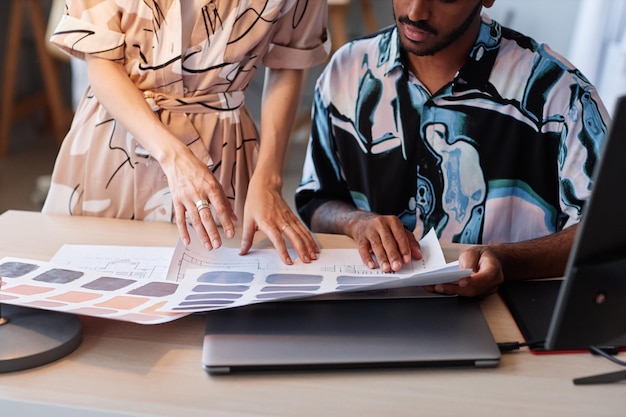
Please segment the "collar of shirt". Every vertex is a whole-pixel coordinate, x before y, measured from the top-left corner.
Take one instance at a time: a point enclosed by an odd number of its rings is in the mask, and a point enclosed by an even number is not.
[[[453,90],[458,92],[473,89],[484,90],[486,86],[498,53],[502,38],[502,26],[483,13],[481,26],[475,43],[465,63],[454,79],[453,86]],[[391,31],[387,48],[380,56],[389,58],[386,64],[384,74],[386,75],[393,71],[405,69],[403,54],[396,26]]]

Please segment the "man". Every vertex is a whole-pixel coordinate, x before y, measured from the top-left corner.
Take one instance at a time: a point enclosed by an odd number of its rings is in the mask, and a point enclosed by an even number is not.
[[[395,25],[370,36],[347,44],[337,52],[317,82],[311,136],[300,186],[296,193],[296,204],[300,215],[313,231],[346,234],[354,239],[365,264],[389,272],[421,256],[416,238],[434,228],[442,241],[477,244],[460,254],[460,266],[473,269],[473,274],[456,282],[427,288],[440,293],[476,296],[493,292],[503,280],[563,275],[583,206],[590,193],[592,170],[607,129],[608,117],[595,89],[574,67],[544,45],[500,25],[481,13],[483,7],[491,7],[495,0],[393,0]]]

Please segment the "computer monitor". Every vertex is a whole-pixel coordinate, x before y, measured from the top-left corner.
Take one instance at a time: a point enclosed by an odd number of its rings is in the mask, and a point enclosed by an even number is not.
[[[626,332],[626,95],[618,100],[608,134],[593,172],[594,183],[590,198],[584,209],[582,219],[580,223],[549,327],[545,345],[546,350],[564,350],[587,349],[592,346],[605,346],[614,345],[616,339],[622,339]]]

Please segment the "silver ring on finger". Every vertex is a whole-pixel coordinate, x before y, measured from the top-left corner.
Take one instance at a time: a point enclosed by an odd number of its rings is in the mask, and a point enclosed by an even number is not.
[[[196,201],[195,204],[198,211],[198,212],[202,210],[203,209],[208,209],[210,206],[208,201],[203,199]]]

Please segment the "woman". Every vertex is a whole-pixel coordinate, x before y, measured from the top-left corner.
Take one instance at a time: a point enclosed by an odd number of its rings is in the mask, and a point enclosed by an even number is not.
[[[326,27],[326,1],[286,0],[68,0],[66,11],[50,41],[65,51],[86,61],[90,85],[77,109],[73,124],[62,146],[54,168],[51,187],[43,209],[44,213],[60,213],[158,221],[175,221],[184,244],[190,243],[187,221],[191,223],[207,249],[218,248],[222,243],[217,227],[220,223],[227,237],[234,237],[234,223],[243,217],[242,255],[250,249],[255,231],[260,229],[270,238],[285,263],[292,264],[282,235],[291,241],[299,257],[305,262],[315,259],[318,249],[308,230],[291,211],[281,195],[282,170],[287,144],[300,96],[304,69],[325,61],[330,47]],[[260,64],[266,67],[260,135],[244,104],[244,93]]]

